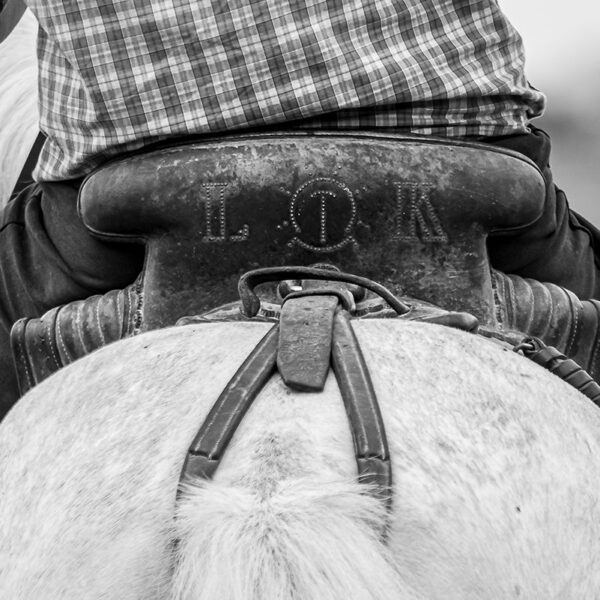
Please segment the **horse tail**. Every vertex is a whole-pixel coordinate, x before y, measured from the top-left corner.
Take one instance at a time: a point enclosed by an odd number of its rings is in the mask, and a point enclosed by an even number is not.
[[[179,501],[176,520],[177,552],[171,599],[176,600],[267,600],[271,599],[344,600],[355,597],[364,600],[415,600],[420,597],[403,581],[382,538],[387,518],[386,510],[381,502],[365,491],[366,486],[357,483],[317,484],[303,480],[281,482],[275,491],[266,488],[254,489],[226,486],[213,482],[195,483],[184,487]]]

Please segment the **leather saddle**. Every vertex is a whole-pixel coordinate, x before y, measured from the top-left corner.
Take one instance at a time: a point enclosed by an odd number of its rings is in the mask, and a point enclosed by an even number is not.
[[[155,148],[114,160],[88,176],[80,189],[79,212],[90,233],[105,239],[142,240],[147,244],[139,322],[142,331],[174,324],[181,316],[198,314],[234,299],[240,274],[260,266],[307,265],[325,261],[383,284],[394,293],[418,298],[454,311],[468,311],[490,328],[496,325],[492,279],[485,243],[489,233],[525,228],[541,216],[546,185],[537,166],[521,154],[478,143],[371,133],[281,132],[229,136]]]
[[[409,319],[429,320],[466,329],[496,332],[516,320],[505,316],[501,305],[507,289],[519,284],[519,297],[536,292],[526,280],[513,281],[490,268],[485,242],[489,234],[523,228],[538,218],[543,208],[545,187],[541,173],[533,163],[520,154],[479,144],[434,139],[365,133],[294,133],[239,135],[154,148],[114,160],[90,175],[80,189],[78,212],[91,233],[101,238],[146,243],[146,261],[136,285],[54,308],[39,319],[22,319],[13,326],[11,340],[22,393],[61,367],[103,345],[137,333],[176,324],[184,317],[203,314],[236,298],[241,275],[258,267],[270,267],[271,273],[259,287],[262,298],[272,303],[271,316],[280,314],[277,280],[284,266],[305,267],[319,262],[382,284],[390,292],[388,300],[363,299],[352,316],[385,312],[399,295],[411,300]],[[577,324],[570,309],[552,318],[553,306],[565,303],[565,291],[560,288],[541,304],[549,310],[554,332],[567,338]],[[226,318],[241,314],[236,306]],[[287,285],[299,287],[293,279]]]

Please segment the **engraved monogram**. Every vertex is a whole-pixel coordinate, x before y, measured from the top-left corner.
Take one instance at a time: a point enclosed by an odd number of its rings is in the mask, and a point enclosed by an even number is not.
[[[276,227],[280,232],[290,225],[292,236],[288,243],[290,247],[297,246],[315,253],[332,253],[350,245],[358,245],[354,233],[358,220],[358,205],[355,196],[346,183],[331,177],[314,177],[302,184],[293,192],[280,188],[287,198],[289,219]],[[448,238],[431,200],[432,184],[409,181],[394,181],[395,200],[390,217],[395,229],[393,239],[400,242],[420,242],[424,243],[447,242]],[[208,182],[202,184],[205,218],[205,224],[202,241],[208,243],[244,242],[250,239],[250,227],[246,224],[235,233],[228,233],[227,208],[227,183]]]
[[[240,231],[233,235],[227,235],[226,200],[224,196],[224,191],[227,186],[227,183],[203,183],[205,214],[206,226],[203,241],[211,243],[236,242],[242,242],[248,240],[250,231],[246,223]],[[218,234],[214,234],[214,225],[218,225]]]
[[[395,182],[396,192],[396,228],[394,239],[398,241],[409,242],[448,242],[448,237],[430,200],[432,185],[427,183],[420,183],[405,181]]]
[[[357,244],[352,232],[356,222],[357,212],[356,202],[350,189],[343,183],[333,178],[325,177],[317,177],[308,181],[298,188],[291,198],[289,209],[291,223],[296,234],[289,243],[290,246],[297,245],[307,250],[319,253],[327,253],[336,251],[350,244]]]

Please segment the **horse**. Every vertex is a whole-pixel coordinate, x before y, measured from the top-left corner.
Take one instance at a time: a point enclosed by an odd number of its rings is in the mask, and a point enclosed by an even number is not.
[[[27,11],[8,38],[0,46],[0,122],[1,126],[0,147],[0,209],[6,204],[13,190],[30,150],[34,143],[39,131],[38,118],[37,66],[36,49],[37,22],[31,12]]]
[[[398,319],[352,320],[378,398],[389,441],[394,483],[390,507],[357,480],[352,441],[335,377],[329,372],[323,392],[300,392],[287,388],[275,372],[246,414],[212,480],[178,482],[187,448],[220,392],[272,324],[265,322],[206,322],[159,329],[105,346],[52,375],[23,396],[0,425],[0,597],[21,600],[33,598],[256,600],[260,599],[461,600],[513,598],[593,598],[600,588],[600,492],[600,414],[594,404],[562,380],[496,341],[447,327]]]

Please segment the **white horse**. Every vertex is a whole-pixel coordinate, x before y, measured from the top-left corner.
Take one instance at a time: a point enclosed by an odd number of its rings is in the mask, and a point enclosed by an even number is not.
[[[38,118],[37,65],[35,40],[37,32],[37,21],[28,10],[11,34],[0,46],[0,209],[4,206],[13,190],[20,173],[39,131]]]
[[[0,426],[0,599],[253,600],[560,599],[597,598],[600,588],[600,412],[589,400],[547,372],[493,342],[438,326],[387,320],[355,322],[382,408],[392,455],[394,487],[391,514],[357,482],[351,437],[339,392],[331,375],[323,394],[288,391],[276,374],[245,417],[213,481],[188,484],[176,502],[179,475],[187,448],[219,393],[269,325],[263,323],[194,325],[154,332],[106,347],[56,374],[22,398]],[[0,122],[6,146],[0,147],[0,206],[6,202],[37,133],[34,37],[36,24],[29,13],[0,49]]]
[[[335,378],[330,375],[323,393],[291,392],[275,374],[247,413],[212,481],[189,484],[176,502],[178,482],[186,451],[212,404],[249,352],[270,327],[269,323],[207,323],[155,331],[107,346],[50,377],[19,401],[0,427],[0,598],[14,600],[47,599],[192,600],[368,600],[597,599],[600,589],[600,411],[588,399],[548,372],[497,343],[467,333],[437,326],[397,320],[370,320],[353,322],[378,394],[390,444],[394,482],[391,514],[358,483],[351,437]]]

